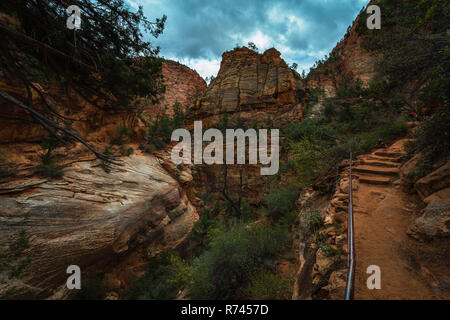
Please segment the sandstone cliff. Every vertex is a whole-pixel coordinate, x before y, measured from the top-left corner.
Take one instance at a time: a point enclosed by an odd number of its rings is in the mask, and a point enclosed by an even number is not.
[[[304,96],[304,90],[301,83],[296,81],[292,71],[281,57],[279,52],[274,48],[268,50],[261,54],[244,47],[223,53],[221,66],[217,76],[212,82],[203,96],[196,101],[190,109],[190,116],[194,119],[202,119],[216,124],[223,114],[227,113],[229,119],[239,116],[244,122],[252,126],[256,124],[263,125],[270,118],[275,126],[285,125],[293,121],[300,121],[302,117],[302,100]]]
[[[196,211],[189,202],[177,182],[168,174],[154,157],[139,155],[135,155],[124,159],[124,167],[114,168],[107,174],[101,169],[96,161],[77,162],[66,168],[64,177],[60,180],[33,178],[0,184],[0,214],[2,222],[0,228],[0,241],[4,247],[12,244],[18,239],[20,232],[25,231],[29,240],[29,247],[24,252],[30,263],[19,278],[8,278],[8,269],[1,274],[3,280],[0,289],[4,294],[7,289],[14,288],[13,297],[23,297],[44,298],[53,294],[56,287],[63,285],[67,279],[66,268],[70,265],[78,265],[86,276],[91,272],[100,273],[110,270],[136,248],[143,248],[149,254],[166,247],[176,247],[190,231],[197,216]]]
[[[357,27],[362,18],[360,14],[354,21],[341,41],[335,46],[327,59],[316,68],[312,70],[308,76],[308,87],[313,88],[322,88],[325,93],[325,97],[334,97],[337,89],[347,84],[352,84],[359,78],[365,86],[371,81],[375,74],[375,64],[378,56],[372,52],[369,52],[360,45],[365,38],[358,34]],[[374,3],[377,1],[371,1],[366,7]],[[377,30],[371,30],[373,33]]]
[[[197,120],[203,120],[203,127],[217,127],[226,113],[228,121],[228,128],[265,128],[270,129],[283,127],[293,122],[301,121],[306,99],[306,90],[303,82],[295,78],[293,72],[287,65],[275,48],[269,49],[261,54],[247,48],[243,47],[223,53],[221,66],[217,76],[208,87],[207,91],[191,105],[188,115],[190,122]],[[196,165],[193,169],[195,193],[201,193],[213,190],[220,193],[226,183],[229,195],[234,201],[241,197],[248,200],[252,204],[259,204],[268,179],[260,175],[260,165],[230,165],[225,172],[223,165]]]
[[[151,123],[155,116],[161,108],[167,107],[167,114],[172,114],[172,108],[177,101],[181,106],[184,112],[188,106],[206,91],[207,85],[204,79],[195,71],[184,65],[172,60],[164,60],[162,67],[162,73],[164,78],[165,92],[161,96],[158,104],[150,104],[145,106],[141,118],[147,125]]]
[[[74,293],[66,289],[65,284],[68,275],[65,271],[69,265],[78,265],[85,279],[99,273],[107,275],[108,282],[116,285],[106,287],[112,291],[119,292],[124,290],[130,277],[138,275],[145,256],[152,255],[165,248],[176,248],[183,242],[198,217],[196,209],[192,206],[175,173],[167,170],[163,160],[155,155],[142,154],[138,149],[137,144],[146,128],[140,114],[130,111],[108,114],[96,108],[72,92],[69,98],[50,87],[46,92],[59,99],[51,103],[61,115],[82,120],[73,122],[72,127],[76,132],[99,151],[108,146],[117,132],[119,126],[126,126],[134,132],[123,145],[133,151],[129,157],[121,157],[122,166],[112,166],[105,172],[104,165],[78,143],[59,148],[54,151],[64,169],[64,176],[59,179],[40,178],[34,174],[32,168],[39,163],[40,155],[45,151],[36,143],[43,140],[48,134],[34,123],[2,118],[0,122],[0,159],[17,170],[14,176],[0,177],[0,296],[12,298],[64,298],[73,297]],[[206,89],[206,84],[197,73],[183,65],[167,60],[163,65],[163,71],[168,89],[160,103],[172,105],[177,101],[184,105],[191,103],[192,99]],[[1,89],[21,100],[26,94],[19,84],[0,81]],[[1,100],[2,112],[10,117],[22,117],[23,113]],[[32,103],[39,109],[44,109],[39,97],[34,94]],[[186,169],[180,175],[191,182],[190,171]]]

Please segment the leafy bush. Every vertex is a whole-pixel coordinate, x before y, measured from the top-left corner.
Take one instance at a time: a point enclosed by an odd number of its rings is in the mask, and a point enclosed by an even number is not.
[[[6,251],[0,253],[0,272],[7,270],[9,271],[9,278],[18,278],[26,267],[31,263],[31,258],[23,256],[25,250],[29,248],[29,236],[24,229],[17,234],[17,238],[14,242],[10,243]]]
[[[178,291],[186,285],[190,279],[189,269],[185,262],[172,251],[171,250],[167,250],[155,257],[150,258],[145,275],[141,278],[135,281],[132,288],[128,294],[128,299],[174,299]]]
[[[167,108],[162,108],[156,118],[152,124],[149,128],[146,136],[147,142],[141,144],[141,149],[147,152],[152,152],[150,151],[161,149],[171,141],[171,137],[172,133],[175,129],[181,128],[185,123],[186,117],[183,111],[180,103],[176,102],[173,106],[173,114],[172,118],[167,115]]]
[[[11,166],[11,164],[6,163],[6,161],[2,158],[0,156],[0,179],[5,178],[11,177],[15,177],[17,174],[17,169]]]
[[[37,166],[34,168],[34,172],[40,176],[45,177],[57,179],[62,177],[63,175],[63,167],[59,165],[53,160],[43,157],[41,157],[42,163]]]
[[[258,300],[286,300],[290,299],[291,294],[290,287],[290,279],[285,278],[279,275],[273,273],[267,270],[263,270],[257,273],[256,273],[251,276],[249,285],[245,288],[244,292],[248,298]]]
[[[33,172],[43,177],[55,178],[56,179],[63,177],[63,166],[58,165],[57,161],[52,152],[61,145],[60,141],[55,139],[54,137],[49,137],[41,143],[41,148],[47,149],[46,153],[41,154],[40,159],[41,157],[41,163],[37,166],[33,168]]]
[[[316,235],[317,236],[319,231],[323,226],[324,224],[324,220],[319,211],[315,210],[316,211],[308,211],[302,214],[301,221],[301,228],[303,233],[308,234]]]
[[[362,81],[358,78],[357,78],[354,83],[349,85],[345,81],[344,85],[336,90],[336,97],[339,98],[348,98],[359,97],[365,94],[365,89],[361,86],[363,85]]]
[[[99,274],[89,277],[85,278],[81,277],[81,288],[77,294],[77,299],[84,300],[100,300],[104,298],[104,292],[103,283],[104,275]]]
[[[332,118],[332,117],[336,115],[336,112],[335,107],[331,99],[328,99],[325,104],[324,112],[324,116],[326,120],[326,122],[330,122]]]
[[[128,148],[123,147],[125,146],[121,146],[119,150],[121,155],[125,156],[129,156],[134,153],[134,149],[130,147]]]
[[[235,297],[238,289],[245,285],[249,280],[254,271],[262,264],[265,259],[275,256],[283,247],[286,243],[286,230],[280,227],[262,226],[264,227],[248,226],[243,223],[237,223],[228,228],[222,227],[216,234],[209,250],[205,252],[193,262],[192,269],[192,282],[188,285],[191,299],[229,299]]]
[[[241,217],[239,217],[245,221],[247,221],[255,219],[258,217],[257,213],[251,208],[250,203],[246,200],[242,200],[240,205]]]
[[[328,140],[332,139],[332,133],[330,127],[322,124],[319,120],[313,119],[307,119],[303,121],[298,123],[294,123],[290,124],[286,130],[285,134],[288,139],[292,141],[299,141],[304,138],[313,139],[319,139]]]
[[[341,256],[345,253],[341,250],[339,250],[327,243],[320,243],[319,246],[327,257],[331,258],[335,261],[340,260]]]
[[[217,229],[218,225],[216,219],[219,209],[218,205],[216,205],[211,208],[208,206],[205,207],[200,214],[199,218],[193,227],[191,232],[188,236],[188,239],[194,242],[199,248],[201,250],[208,248],[211,241],[211,234]],[[200,251],[193,249],[194,253]]]
[[[264,203],[266,206],[266,215],[270,217],[276,221],[278,221],[283,217],[288,215],[295,207],[295,202],[298,198],[299,192],[298,188],[293,185],[283,188],[279,188],[275,187],[271,188],[269,192],[264,199]]]
[[[130,137],[134,134],[133,133],[130,129],[123,125],[120,125],[117,129],[116,135],[113,137],[110,143],[113,145],[121,146],[124,142],[124,140],[126,137]]]
[[[412,172],[411,177],[417,180],[429,173],[433,170],[434,164],[442,160],[450,159],[450,112],[448,107],[444,107],[432,117],[425,120],[418,129],[415,135],[415,140],[407,145],[407,151],[411,154],[421,154],[420,158],[417,164],[417,168]]]

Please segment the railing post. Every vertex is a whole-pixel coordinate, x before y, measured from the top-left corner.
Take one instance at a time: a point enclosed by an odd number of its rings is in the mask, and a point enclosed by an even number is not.
[[[347,242],[348,248],[348,269],[346,291],[345,300],[349,300],[353,299],[353,295],[354,291],[353,287],[354,285],[355,263],[354,237],[353,230],[354,232],[353,215],[353,206],[352,199],[353,201],[352,192],[353,188],[352,187],[352,152],[350,149],[350,160],[349,183],[349,192],[348,215]]]

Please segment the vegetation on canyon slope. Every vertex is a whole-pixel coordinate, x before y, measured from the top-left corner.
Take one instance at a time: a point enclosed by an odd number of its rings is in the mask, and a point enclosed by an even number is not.
[[[161,72],[161,61],[157,56],[160,49],[144,39],[142,29],[157,38],[163,32],[166,16],[153,22],[145,17],[141,8],[136,12],[132,12],[123,0],[106,1],[102,0],[94,2],[82,0],[71,2],[82,9],[83,23],[82,29],[75,31],[65,28],[67,16],[65,3],[59,1],[1,1],[0,6],[0,32],[2,39],[0,46],[0,70],[6,79],[23,87],[27,93],[20,101],[1,90],[1,97],[23,111],[23,115],[13,117],[7,114],[0,115],[12,121],[32,122],[43,127],[54,137],[64,143],[71,138],[82,143],[100,158],[107,161],[112,159],[95,149],[70,128],[69,124],[75,121],[87,121],[77,117],[77,110],[69,103],[62,103],[64,94],[70,102],[73,96],[78,96],[100,110],[110,113],[136,109],[140,100],[135,97],[144,97],[153,102],[157,101],[159,95],[164,89]],[[41,107],[33,103],[33,95],[39,96]],[[57,94],[50,95],[48,88],[59,89]]]
[[[417,178],[430,171],[434,163],[448,157],[449,125],[448,91],[450,75],[447,23],[450,11],[446,1],[436,0],[430,1],[404,2],[381,0],[380,5],[387,7],[382,30],[375,36],[368,36],[365,29],[357,26],[364,48],[382,54],[377,65],[378,74],[367,87],[359,81],[340,83],[335,99],[327,100],[322,117],[292,124],[282,129],[282,162],[279,174],[266,181],[263,200],[260,206],[250,206],[246,199],[235,200],[224,192],[225,197],[211,197],[209,191],[199,196],[203,202],[203,209],[188,239],[190,247],[184,252],[165,251],[148,259],[147,272],[133,284],[127,294],[128,298],[147,299],[171,299],[184,294],[190,298],[205,299],[273,298],[290,298],[291,279],[276,268],[275,262],[291,253],[295,231],[312,234],[320,240],[321,216],[314,212],[308,213],[304,227],[298,219],[296,201],[301,190],[312,187],[326,194],[333,190],[336,183],[338,163],[349,158],[350,149],[354,156],[367,152],[381,144],[390,142],[407,133],[406,119],[410,110],[426,117],[426,109],[439,110],[424,121],[410,150],[422,154]],[[163,31],[165,17],[153,23],[147,21],[141,11],[131,14],[120,0],[99,1],[95,7],[88,1],[80,1],[95,19],[84,21],[83,29],[77,36],[77,46],[64,46],[66,42],[73,43],[73,31],[50,36],[46,31],[66,21],[62,6],[56,1],[45,1],[45,14],[49,17],[39,24],[33,24],[38,14],[37,2],[9,1],[0,3],[0,12],[14,12],[19,24],[14,28],[1,24],[0,32],[6,40],[0,44],[0,67],[6,76],[19,76],[28,93],[26,106],[36,111],[29,120],[39,123],[49,130],[56,141],[74,137],[74,133],[62,125],[74,113],[69,110],[65,116],[58,113],[43,94],[42,101],[48,110],[35,110],[30,101],[33,92],[41,91],[31,83],[39,80],[43,85],[56,84],[69,91],[73,90],[97,107],[110,112],[136,107],[134,97],[144,93],[154,102],[163,90],[158,50],[143,40],[138,25],[143,24],[156,37]],[[148,152],[163,148],[169,143],[172,130],[184,125],[186,119],[180,105],[175,104],[173,117],[162,110],[150,127],[141,148]],[[61,170],[52,154],[55,146],[52,140],[42,146],[48,151],[42,155],[42,163],[35,169],[37,174],[60,178]],[[84,286],[79,298],[101,298],[101,279],[96,278]],[[120,126],[111,144],[121,147],[130,134],[130,129]],[[226,112],[217,127],[222,129],[233,126],[244,128],[240,118],[228,119]],[[108,172],[111,148],[96,154],[104,160],[103,166]],[[322,243],[326,255],[340,257],[340,253]],[[312,91],[310,102],[318,102],[323,90]],[[340,57],[332,56],[326,61],[318,63],[319,67],[334,63]],[[30,36],[35,34],[52,42],[35,43]],[[111,23],[108,14],[115,13],[123,23]],[[25,40],[37,45],[32,50],[20,43]],[[47,64],[38,63],[44,54],[50,57]],[[1,175],[10,176],[10,172],[2,171]],[[59,53],[49,49],[42,44],[49,45]],[[78,68],[81,63],[90,68]],[[147,58],[134,59],[141,54]],[[92,58],[93,51],[100,53]]]
[[[354,156],[367,152],[383,143],[388,143],[408,133],[406,123],[412,110],[425,119],[417,131],[415,141],[410,147],[411,153],[421,153],[422,157],[417,178],[429,172],[436,161],[448,157],[449,126],[448,97],[449,78],[448,39],[447,26],[449,7],[444,1],[401,2],[383,0],[381,4],[387,8],[382,30],[375,36],[364,36],[368,31],[358,25],[357,30],[363,38],[363,47],[381,54],[377,66],[377,75],[367,87],[359,81],[352,83],[341,81],[335,99],[327,100],[324,114],[319,119],[309,119],[299,123],[294,123],[283,129],[285,153],[280,173],[268,191],[261,208],[250,208],[258,213],[250,219],[227,212],[227,205],[216,199],[206,205],[190,237],[195,244],[191,257],[181,260],[174,252],[176,264],[162,264],[166,266],[177,266],[172,273],[164,273],[157,281],[171,286],[170,295],[164,297],[174,298],[181,288],[188,289],[188,295],[193,298],[285,298],[289,287],[287,279],[274,272],[265,261],[276,258],[291,245],[291,227],[299,228],[295,212],[295,200],[301,188],[312,186],[325,192],[331,191],[335,184],[337,164],[348,157],[351,149]],[[139,280],[132,297],[147,297],[148,287]],[[301,232],[314,233],[320,238],[320,216],[310,215],[318,218],[317,225],[311,220],[313,228],[302,228]],[[334,56],[318,65],[334,63],[340,57]],[[323,91],[317,90],[312,95],[312,100],[316,102]],[[327,255],[341,256],[325,245]],[[267,287],[274,288],[275,293],[261,292]],[[150,271],[143,280],[155,274]],[[238,221],[231,224],[230,218]],[[427,113],[428,108],[436,111]],[[151,298],[162,297],[155,294]]]

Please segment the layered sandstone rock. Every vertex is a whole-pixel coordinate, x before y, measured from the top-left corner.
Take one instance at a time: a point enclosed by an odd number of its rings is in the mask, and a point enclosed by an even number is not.
[[[169,60],[165,60],[162,67],[162,71],[166,88],[165,94],[160,103],[162,105],[173,106],[174,103],[179,102],[184,107],[190,105],[195,99],[206,91],[207,85],[204,79],[195,71],[175,61]]]
[[[201,119],[210,123],[217,123],[223,114],[227,112],[229,120],[238,116],[249,125],[259,124],[264,126],[269,118],[275,126],[285,125],[294,121],[300,121],[302,117],[302,105],[297,96],[302,96],[303,88],[298,88],[292,71],[280,56],[280,52],[273,48],[261,54],[244,47],[225,52],[222,57],[221,67],[217,76],[212,82],[203,96],[196,101],[191,108],[189,116],[193,119]]]
[[[279,128],[302,119],[302,110],[305,104],[305,88],[303,82],[295,78],[293,72],[281,57],[279,52],[273,48],[261,54],[244,47],[223,53],[219,74],[211,83],[205,93],[191,105],[188,114],[189,124],[196,120],[202,120],[203,128],[216,127],[227,115],[227,128]],[[246,199],[252,204],[260,204],[267,182],[267,177],[261,176],[260,165],[245,165],[228,165],[226,172],[223,165],[195,165],[192,171],[196,193],[216,191],[221,199],[225,197],[221,192],[226,184],[227,196],[237,202],[239,198]]]
[[[197,218],[196,210],[190,203],[180,186],[165,170],[154,156],[135,155],[123,159],[123,167],[111,167],[111,172],[106,174],[97,160],[76,162],[66,168],[64,177],[59,180],[32,178],[10,182],[5,182],[0,185],[0,233],[1,253],[6,252],[20,242],[21,232],[25,231],[26,236],[29,240],[29,248],[25,249],[22,255],[12,259],[10,266],[0,269],[0,294],[8,293],[9,297],[45,298],[53,295],[56,288],[60,287],[59,298],[68,296],[65,284],[67,277],[66,270],[69,265],[78,265],[81,269],[83,276],[111,271],[115,266],[139,248],[148,254],[152,254],[164,248],[178,246],[190,231]],[[20,275],[10,276],[13,269],[25,258],[29,259]]]
[[[313,70],[308,77],[308,86],[312,88],[323,88],[326,98],[335,96],[337,89],[347,84],[352,84],[359,78],[366,86],[371,81],[375,74],[375,65],[377,57],[376,53],[369,52],[360,45],[363,39],[356,30],[358,20],[362,18],[358,16],[345,36],[335,47],[330,54],[324,66],[319,67]],[[376,3],[378,1],[372,0],[368,5]]]
[[[421,216],[413,221],[409,226],[408,233],[412,236],[418,238],[422,237],[429,238],[446,238],[450,237],[450,164],[450,160],[446,163],[424,177],[415,182],[414,187],[415,190],[421,198],[427,205],[423,211]]]
[[[47,101],[56,111],[68,119],[74,119],[80,121],[68,121],[71,127],[83,138],[92,143],[107,142],[116,134],[117,129],[120,125],[133,129],[136,133],[135,138],[140,139],[142,138],[147,126],[151,123],[160,108],[164,106],[168,107],[168,114],[171,114],[173,105],[178,101],[183,108],[192,103],[195,98],[206,91],[206,83],[197,72],[175,61],[165,60],[162,65],[162,72],[166,89],[160,98],[160,103],[156,105],[148,105],[144,107],[144,112],[137,113],[135,110],[107,113],[88,102],[79,95],[73,91],[66,92],[53,87],[43,88],[39,83],[32,83],[45,93]],[[0,117],[0,143],[38,142],[43,140],[48,134],[40,125],[20,120],[20,118],[28,119],[27,115],[20,109],[1,98],[0,103],[1,115],[6,117]],[[0,72],[0,88],[20,101],[24,101],[27,94],[19,82],[16,83],[3,79]],[[49,111],[45,106],[37,92],[32,91],[32,104],[37,109],[48,115]]]
[[[161,108],[166,107],[168,114],[172,114],[172,109],[175,103],[179,103],[183,110],[206,91],[207,85],[204,79],[195,71],[184,65],[172,60],[164,60],[162,66],[162,72],[164,79],[164,83],[166,88],[164,94],[161,95],[159,103],[153,106],[153,104],[146,106],[142,117],[144,121],[148,122],[152,120],[155,114],[157,114]]]
[[[416,219],[408,228],[408,234],[417,238],[424,237],[428,239],[439,238],[450,238],[450,195],[447,189],[446,198],[431,201],[423,211],[422,216]]]
[[[420,179],[416,182],[414,186],[418,193],[421,198],[424,199],[436,192],[445,188],[450,187],[450,161],[446,161],[448,162],[426,176]]]
[[[48,100],[59,113],[69,118],[82,119],[72,123],[72,128],[83,138],[101,152],[116,135],[119,126],[125,126],[134,131],[134,135],[128,139],[135,152],[131,157],[123,158],[123,166],[112,166],[109,174],[103,170],[100,162],[80,143],[55,150],[53,154],[58,157],[58,163],[65,166],[63,179],[53,180],[36,177],[31,169],[40,163],[40,155],[45,151],[36,143],[41,141],[49,134],[35,123],[0,119],[0,157],[7,166],[16,169],[17,175],[0,179],[0,296],[36,298],[68,298],[71,294],[65,289],[66,269],[71,264],[80,266],[84,277],[98,273],[108,273],[108,283],[124,283],[124,270],[134,270],[133,276],[137,275],[136,267],[142,255],[152,254],[164,248],[174,248],[180,245],[191,229],[197,217],[196,211],[189,201],[183,188],[192,178],[189,170],[181,170],[179,176],[164,165],[165,161],[155,156],[143,155],[137,150],[137,143],[145,130],[145,123],[138,113],[129,111],[112,114],[106,113],[87,102],[72,92],[69,97],[55,88],[42,88],[48,95]],[[161,103],[171,106],[177,101],[185,106],[206,89],[205,81],[194,71],[173,61],[164,61],[163,72],[167,89]],[[0,88],[22,102],[26,94],[19,83],[0,81]],[[23,230],[31,245],[19,256],[4,264],[12,248],[22,241]],[[24,116],[20,109],[2,100],[0,104],[3,113],[12,118]],[[35,92],[32,101],[35,108],[45,110],[39,97]],[[19,266],[22,272],[14,272]]]

